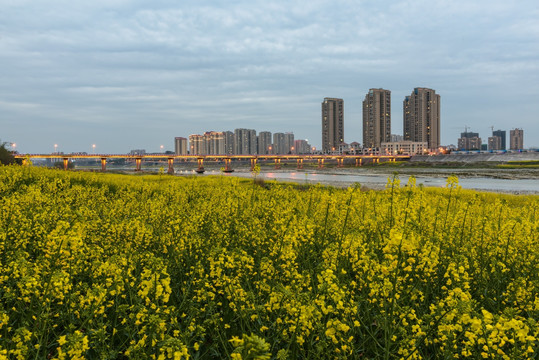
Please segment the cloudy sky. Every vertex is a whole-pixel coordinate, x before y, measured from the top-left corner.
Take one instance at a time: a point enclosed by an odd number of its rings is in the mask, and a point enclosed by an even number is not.
[[[362,101],[369,88],[384,88],[392,91],[392,133],[402,134],[402,100],[416,87],[430,87],[442,96],[442,144],[455,144],[465,126],[481,135],[485,143],[493,125],[495,129],[524,128],[524,147],[539,146],[539,2],[535,0],[500,1],[496,0],[411,0],[405,1],[349,0],[272,1],[136,0],[0,0],[0,140],[17,143],[17,151],[33,153],[52,152],[56,143],[60,152],[87,151],[95,144],[98,153],[125,153],[132,149],[159,151],[160,144],[173,151],[173,137],[213,130],[231,130],[242,127],[275,132],[294,131],[296,138],[308,139],[316,148],[321,146],[321,103],[324,97],[343,97],[345,108],[345,142],[362,141]]]

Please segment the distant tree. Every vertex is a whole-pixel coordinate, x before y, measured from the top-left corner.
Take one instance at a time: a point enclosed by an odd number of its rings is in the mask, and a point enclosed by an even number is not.
[[[7,147],[9,143],[5,142],[1,143],[0,144],[0,163],[4,165],[7,165],[16,163],[16,161],[11,151],[7,149]]]

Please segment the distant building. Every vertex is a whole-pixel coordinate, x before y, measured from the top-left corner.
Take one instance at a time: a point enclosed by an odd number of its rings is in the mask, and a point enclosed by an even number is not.
[[[296,154],[310,154],[311,152],[311,147],[307,140],[295,140],[294,143],[294,149],[293,153]]]
[[[481,150],[481,147],[482,141],[478,133],[473,132],[469,132],[465,131],[467,132],[461,133],[461,138],[458,139],[458,150],[462,150],[466,151],[473,150]]]
[[[428,151],[428,142],[415,142],[403,140],[398,142],[387,142],[381,143],[380,154],[395,155],[399,154],[406,155],[419,155],[423,154]]]
[[[325,98],[321,105],[322,111],[322,150],[325,154],[336,149],[340,144],[344,142],[344,108],[343,99],[333,98]]]
[[[363,142],[364,146],[372,148],[375,147],[379,147],[382,142],[391,142],[391,93],[389,90],[381,89],[370,89],[363,101]]]
[[[189,151],[190,155],[205,155],[204,138],[204,136],[199,134],[191,134],[193,135],[189,135]]]
[[[178,155],[187,155],[188,153],[188,139],[184,137],[175,137],[175,154]]]
[[[499,137],[500,139],[500,148],[495,150],[506,150],[506,131],[504,130],[497,130],[492,132],[492,136],[495,137]]]
[[[490,136],[492,137],[488,137],[488,150],[496,151],[497,150],[502,150],[501,138],[498,136]]]
[[[294,152],[294,135],[292,132],[288,132],[284,134],[284,154],[289,154]]]
[[[355,154],[361,153],[362,147],[360,143],[355,141],[349,144],[350,152],[350,153]]]
[[[404,140],[403,136],[401,135],[395,134],[391,134],[391,140],[389,141],[394,142],[400,142]]]
[[[272,153],[275,154],[285,154],[286,147],[285,144],[285,135],[286,134],[278,132],[280,133],[274,133],[273,136],[273,144]]]
[[[524,148],[523,143],[523,130],[518,128],[515,129],[511,130],[510,131],[510,149],[513,150],[521,150]]]
[[[437,150],[440,144],[440,95],[436,94],[435,90],[426,88],[415,88],[410,96],[406,96],[403,102],[403,134],[404,140],[416,142],[427,142],[429,150]]]
[[[209,155],[221,155],[226,153],[225,135],[224,132],[211,131],[204,133],[204,154]]]
[[[135,150],[131,150],[129,154],[135,156],[145,155],[146,154],[146,150],[144,149],[133,149]]]
[[[268,131],[261,131],[258,135],[258,141],[257,145],[258,151],[256,152],[260,155],[264,155],[269,154],[271,153],[272,145],[272,133]]]
[[[245,129],[241,128],[239,129],[235,129],[234,133],[235,135],[235,147],[234,145],[236,155],[253,155],[257,153],[257,142],[256,131],[253,129]]]
[[[234,149],[235,141],[235,135],[233,132],[229,131],[225,131],[224,134],[225,150],[225,154],[228,155],[233,155],[234,153],[235,147]]]

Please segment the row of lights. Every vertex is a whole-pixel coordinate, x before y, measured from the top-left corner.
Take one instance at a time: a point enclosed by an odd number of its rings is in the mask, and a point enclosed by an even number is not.
[[[54,153],[57,153],[58,149],[58,144],[54,144]],[[92,151],[95,155],[96,144],[92,144]],[[16,144],[14,143],[12,143],[11,146],[13,149],[14,151],[16,147]],[[160,145],[160,149],[162,150],[164,149],[164,145]]]

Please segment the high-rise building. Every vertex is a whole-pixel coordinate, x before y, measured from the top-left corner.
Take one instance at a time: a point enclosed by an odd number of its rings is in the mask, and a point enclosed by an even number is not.
[[[515,129],[511,130],[510,131],[510,149],[513,150],[521,150],[524,148],[523,143],[523,130],[518,128]]]
[[[256,131],[252,129],[235,129],[234,134],[235,132],[235,154],[240,155],[253,155],[257,153],[257,142]]]
[[[403,105],[403,131],[404,140],[408,140],[416,142],[427,142],[430,151],[438,149],[440,145],[440,95],[436,94],[435,90],[426,88],[415,88],[410,96],[406,96]]]
[[[225,131],[224,134],[225,150],[225,154],[229,155],[233,155],[235,150],[234,148],[235,142],[235,134],[231,131]]]
[[[311,147],[307,140],[295,140],[294,143],[294,149],[293,153],[298,154],[310,154],[311,152]]]
[[[506,150],[506,131],[504,130],[497,130],[492,132],[492,136],[494,137],[495,136],[500,138],[500,148],[496,150]]]
[[[272,153],[275,154],[285,154],[285,134],[283,133],[274,133],[273,136],[273,144]]]
[[[294,151],[294,135],[292,132],[288,132],[284,134],[284,146],[283,153],[286,154],[293,153]]]
[[[272,136],[271,132],[267,131],[261,131],[258,135],[258,154],[263,155],[269,154],[271,153],[272,145]]]
[[[344,142],[344,108],[343,99],[333,98],[325,98],[321,105],[322,111],[322,152],[327,153],[333,151],[338,148],[340,144]]]
[[[461,133],[461,138],[458,139],[458,150],[481,150],[482,141],[478,133],[473,132],[469,132],[465,131],[467,132]]]
[[[225,154],[225,136],[224,132],[211,131],[204,133],[204,153],[208,155],[220,155]]]
[[[488,137],[488,147],[487,145],[488,150],[502,150],[501,138],[498,136],[490,136],[492,137]]]
[[[175,154],[178,155],[187,155],[188,153],[188,149],[187,151],[188,145],[188,139],[184,137],[175,137]]]
[[[205,154],[204,143],[204,136],[202,135],[196,134],[189,135],[189,137],[190,155],[203,155]]]
[[[370,89],[363,102],[363,143],[365,147],[372,148],[380,148],[382,142],[391,142],[391,93],[389,90],[381,89]]]

